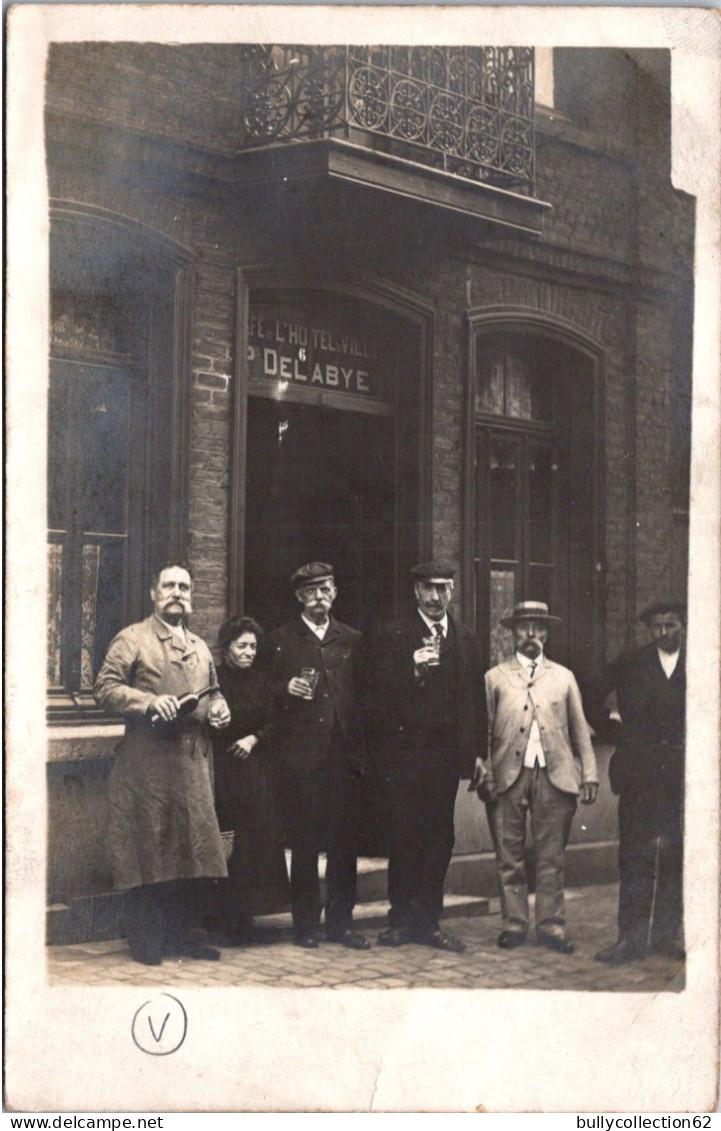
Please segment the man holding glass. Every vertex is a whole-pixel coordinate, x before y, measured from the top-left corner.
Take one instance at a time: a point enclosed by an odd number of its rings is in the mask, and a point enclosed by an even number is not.
[[[473,778],[486,753],[487,726],[481,653],[477,637],[448,611],[454,588],[454,567],[437,561],[414,566],[412,572],[417,609],[411,616],[393,622],[380,631],[367,652],[369,746],[383,780],[388,805],[389,835],[389,927],[378,936],[379,945],[396,947],[412,941],[455,953],[466,949],[462,941],[440,928],[444,883],[455,839],[454,810],[460,778]]]
[[[332,565],[314,560],[297,569],[290,580],[301,609],[298,616],[269,635],[268,672],[282,698],[284,707],[278,734],[281,774],[281,790],[291,850],[291,902],[296,945],[316,949],[322,907],[318,871],[319,852],[327,852],[325,925],[327,939],[353,949],[367,949],[370,943],[353,928],[352,914],[356,896],[357,832],[362,766],[361,728],[356,693],[356,656],[361,633],[330,616],[337,593]]]

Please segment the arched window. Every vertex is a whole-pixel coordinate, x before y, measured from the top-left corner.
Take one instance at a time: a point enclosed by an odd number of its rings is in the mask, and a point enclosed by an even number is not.
[[[597,449],[599,436],[595,364],[588,354],[553,336],[535,330],[492,326],[479,326],[472,335],[472,448],[475,470],[472,480],[472,549],[476,627],[487,651],[488,664],[496,664],[511,651],[511,635],[498,624],[520,599],[545,601],[562,620],[549,646],[552,657],[585,670],[592,670],[599,628],[596,619],[598,569]]]

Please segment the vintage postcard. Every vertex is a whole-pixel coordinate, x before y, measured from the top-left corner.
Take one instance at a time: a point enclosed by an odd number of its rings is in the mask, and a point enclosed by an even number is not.
[[[455,6],[17,4],[8,14],[7,566],[6,583],[6,1109],[16,1112],[191,1113],[706,1113],[717,1109],[719,1038],[719,218],[721,33],[714,10]]]

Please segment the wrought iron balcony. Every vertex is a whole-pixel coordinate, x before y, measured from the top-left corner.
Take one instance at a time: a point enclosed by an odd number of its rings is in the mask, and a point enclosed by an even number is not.
[[[242,85],[240,149],[336,136],[480,183],[498,186],[532,196],[534,188],[534,49],[521,47],[464,47],[318,46],[261,45],[247,47]]]

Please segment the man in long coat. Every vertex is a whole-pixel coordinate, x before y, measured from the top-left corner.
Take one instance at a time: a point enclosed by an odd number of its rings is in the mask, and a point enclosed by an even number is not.
[[[333,567],[324,562],[310,562],[296,570],[290,581],[302,609],[296,618],[272,632],[268,639],[268,673],[284,703],[276,738],[281,769],[280,791],[288,827],[291,851],[291,902],[296,945],[316,949],[322,908],[318,870],[319,852],[327,851],[325,927],[327,939],[353,949],[368,949],[368,941],[354,929],[352,916],[356,896],[357,842],[362,764],[361,730],[356,687],[356,655],[362,634],[335,619],[330,612],[337,595]]]
[[[486,751],[487,721],[483,688],[483,669],[479,644],[474,634],[447,611],[454,591],[454,567],[438,561],[419,564],[412,569],[417,610],[413,615],[385,625],[371,641],[366,656],[369,755],[373,758],[385,787],[388,811],[389,865],[388,875],[389,927],[379,935],[378,944],[395,947],[414,942],[453,952],[463,951],[466,945],[438,925],[443,905],[443,889],[455,839],[454,810],[460,778],[472,778]]]
[[[488,672],[485,677],[491,738],[490,771],[479,792],[488,802],[488,815],[497,855],[503,924],[497,943],[501,948],[512,949],[525,943],[529,925],[528,889],[525,852],[527,813],[531,818],[536,874],[536,931],[538,943],[561,953],[572,953],[574,945],[565,938],[564,854],[579,796],[583,805],[595,803],[598,787],[596,762],[578,685],[571,671],[545,657],[544,648],[551,623],[558,622],[544,602],[526,601],[517,603],[512,614],[499,622],[513,631],[515,654]]]
[[[228,707],[219,689],[212,657],[205,643],[185,627],[191,610],[191,573],[185,564],[172,562],[159,571],[152,583],[153,615],[121,631],[111,643],[93,689],[97,703],[110,714],[124,717],[125,729],[110,778],[108,840],[117,888],[126,892],[126,928],[132,958],[146,965],[159,965],[164,954],[180,954],[195,958],[218,959],[218,952],[189,939],[188,931],[199,890],[195,880],[228,876],[225,857],[215,812],[208,758],[212,748],[209,726],[220,729],[230,722]],[[193,693],[199,697],[184,704],[179,698]]]
[[[651,642],[637,650],[620,656],[610,667],[609,684],[616,693],[621,736],[609,767],[611,790],[619,796],[619,863],[620,883],[617,942],[597,953],[596,960],[615,965],[643,958],[649,950],[679,959],[685,957],[681,940],[682,911],[685,690],[685,605],[674,601],[656,601],[639,616],[651,635]]]

